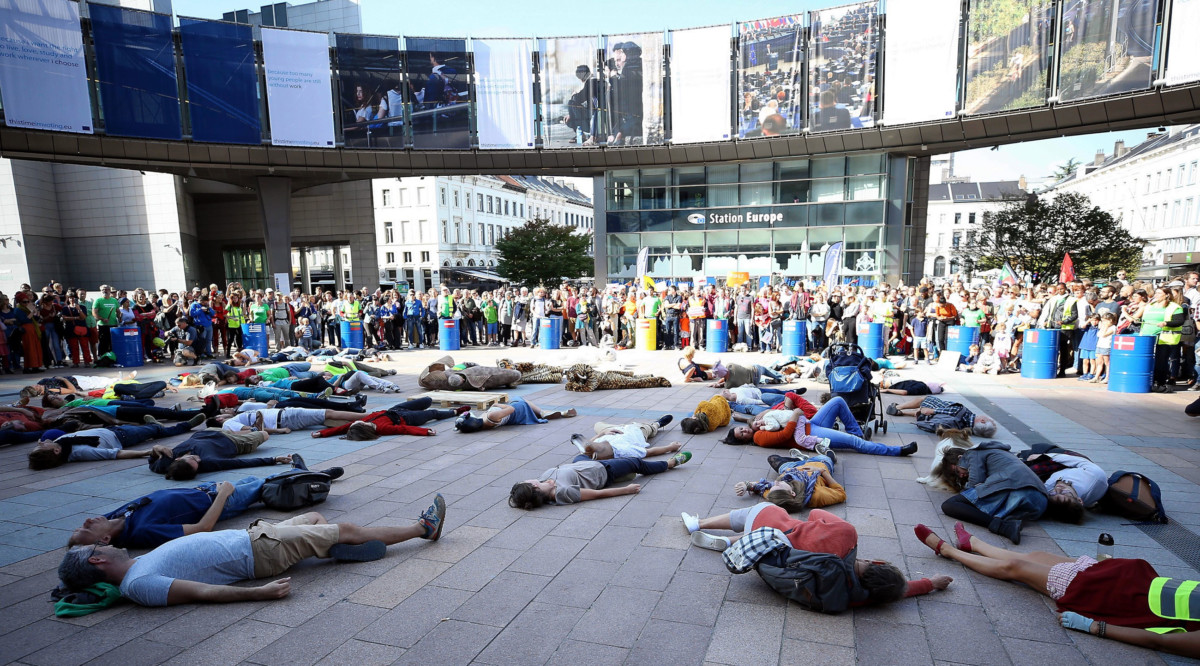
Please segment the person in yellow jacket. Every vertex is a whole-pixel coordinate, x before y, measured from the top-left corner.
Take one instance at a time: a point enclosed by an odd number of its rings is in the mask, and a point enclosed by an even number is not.
[[[696,408],[692,417],[684,418],[681,422],[681,429],[687,434],[699,434],[712,432],[719,428],[727,426],[731,421],[732,410],[727,400],[722,395],[715,395],[709,399],[701,402]]]
[[[1186,311],[1180,304],[1173,301],[1169,290],[1165,287],[1159,287],[1155,291],[1150,304],[1144,309],[1140,335],[1156,335],[1158,339],[1155,352],[1152,392],[1173,392],[1170,382],[1169,359],[1178,351],[1182,338],[1182,327],[1186,318]]]
[[[241,292],[231,292],[226,311],[226,324],[228,331],[227,338],[226,355],[231,356],[233,351],[241,350],[244,346],[242,330],[242,325],[246,323],[246,312]]]

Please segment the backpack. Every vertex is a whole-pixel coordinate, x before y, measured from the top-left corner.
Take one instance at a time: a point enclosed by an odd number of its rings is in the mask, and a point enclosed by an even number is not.
[[[1108,490],[1100,502],[1101,508],[1107,511],[1135,521],[1167,524],[1169,520],[1162,506],[1161,492],[1159,486],[1145,475],[1136,472],[1116,471],[1108,480],[1109,486]]]
[[[271,477],[264,482],[261,493],[261,501],[269,508],[281,511],[291,511],[321,503],[326,499],[329,493],[332,481],[328,474],[306,470],[297,469]]]
[[[841,395],[851,405],[863,402],[870,396],[867,386],[871,379],[873,369],[877,369],[875,362],[867,358],[860,347],[848,345],[835,345],[829,351],[830,359],[826,362],[825,373],[829,381],[831,392],[836,396]]]
[[[846,610],[854,603],[865,601],[868,595],[859,585],[853,570],[856,554],[855,549],[844,559],[825,553],[815,553],[797,549],[787,549],[769,554],[761,559],[755,567],[761,578],[774,590],[807,610],[825,613],[836,613]]]

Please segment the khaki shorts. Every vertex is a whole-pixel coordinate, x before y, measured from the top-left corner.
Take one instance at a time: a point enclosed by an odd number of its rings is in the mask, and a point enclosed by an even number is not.
[[[245,454],[253,452],[267,439],[267,434],[263,432],[253,432],[249,431],[239,432],[225,430],[221,432],[234,443],[239,454]]]
[[[339,541],[339,526],[335,524],[295,524],[299,516],[279,523],[270,523],[261,519],[254,522],[248,529],[254,561],[255,578],[277,576],[299,562],[310,557],[329,558],[329,549]]]

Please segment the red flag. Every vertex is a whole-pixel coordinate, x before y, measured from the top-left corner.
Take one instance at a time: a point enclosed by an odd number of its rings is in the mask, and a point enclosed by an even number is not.
[[[1077,278],[1069,252],[1064,254],[1064,259],[1060,269],[1059,282],[1064,284],[1067,283],[1072,282]]]

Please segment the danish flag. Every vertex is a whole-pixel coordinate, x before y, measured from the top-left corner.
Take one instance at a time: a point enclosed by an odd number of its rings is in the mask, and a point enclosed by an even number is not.
[[[1135,340],[1133,336],[1116,336],[1111,347],[1115,350],[1124,351],[1133,351],[1135,344]]]

